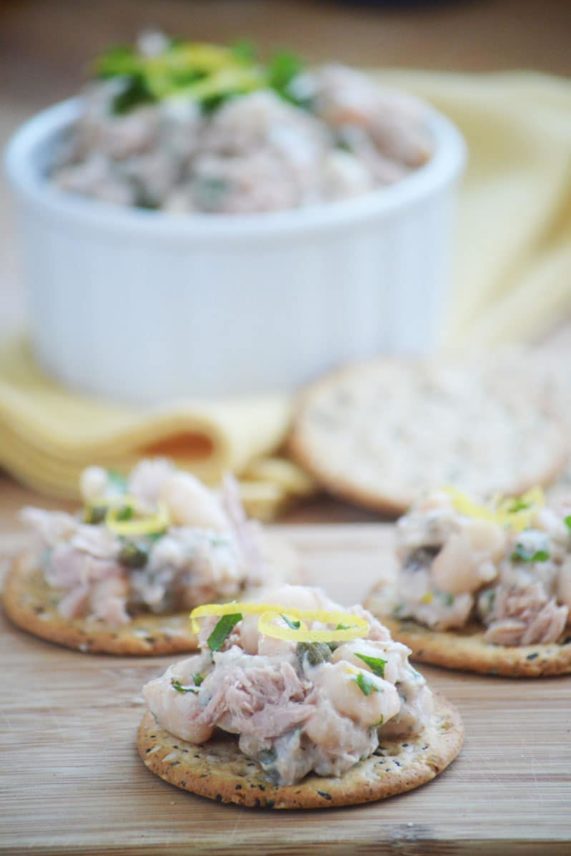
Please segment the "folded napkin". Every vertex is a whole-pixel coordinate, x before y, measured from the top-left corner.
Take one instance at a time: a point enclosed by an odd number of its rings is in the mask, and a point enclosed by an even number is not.
[[[568,82],[537,74],[519,73],[475,76],[413,72],[383,72],[379,79],[424,97],[458,124],[469,145],[469,167],[461,192],[458,226],[455,278],[444,343],[451,345],[525,341],[540,337],[571,311],[571,86]],[[189,403],[144,410],[108,404],[64,391],[39,372],[22,342],[7,346],[0,355],[0,464],[21,481],[45,493],[75,498],[80,470],[93,462],[125,471],[144,455],[167,455],[213,485],[227,469],[240,475],[244,498],[252,513],[268,518],[293,497],[311,492],[314,484],[289,461],[273,457],[284,441],[290,418],[290,401],[272,396],[204,404]]]
[[[216,484],[227,471],[240,474],[243,498],[251,513],[263,518],[272,517],[290,498],[313,491],[312,481],[289,461],[268,457],[283,444],[290,417],[290,403],[282,396],[263,396],[216,403],[182,404],[145,410],[108,403],[68,392],[42,374],[37,367],[25,342],[16,339],[0,350],[0,464],[22,482],[44,493],[67,498],[77,498],[79,475],[84,467],[93,464],[124,471],[129,469],[143,456],[168,456],[210,484]]]
[[[461,194],[458,214],[454,285],[444,343],[455,346],[530,341],[542,336],[571,314],[571,81],[530,72],[472,75],[393,72],[381,75],[381,79],[425,98],[457,124],[468,143],[469,163]]]

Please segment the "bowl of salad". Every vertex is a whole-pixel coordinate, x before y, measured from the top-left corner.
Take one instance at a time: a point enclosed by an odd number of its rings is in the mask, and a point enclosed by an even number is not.
[[[133,47],[112,48],[96,60],[90,82],[79,96],[51,107],[28,121],[13,137],[6,154],[7,171],[17,200],[35,354],[45,370],[71,388],[120,400],[149,404],[181,397],[204,397],[288,390],[339,363],[381,352],[425,352],[438,344],[447,289],[451,225],[456,187],[465,162],[465,146],[457,129],[432,107],[403,93],[383,89],[369,76],[336,63],[309,69],[292,53],[279,53],[263,63],[248,44],[224,46],[174,40],[150,32]]]

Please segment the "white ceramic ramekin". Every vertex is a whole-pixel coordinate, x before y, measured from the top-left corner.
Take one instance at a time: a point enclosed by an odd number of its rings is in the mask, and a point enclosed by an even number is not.
[[[56,105],[27,122],[12,139],[6,155],[7,169],[18,203],[35,354],[46,371],[73,389],[136,403],[156,403],[179,397],[203,397],[287,390],[340,363],[380,352],[426,352],[437,344],[448,286],[452,215],[456,183],[465,163],[465,146],[457,129],[438,112],[429,113],[436,151],[429,163],[396,185],[347,201],[285,212],[251,215],[172,215],[137,209],[126,209],[61,192],[46,180],[45,172],[55,146],[79,111],[76,100]]]

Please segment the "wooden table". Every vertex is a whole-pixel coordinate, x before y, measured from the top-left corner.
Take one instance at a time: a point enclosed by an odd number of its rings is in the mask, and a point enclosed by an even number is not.
[[[273,812],[221,806],[174,789],[149,773],[136,754],[133,738],[142,712],[141,685],[164,669],[169,659],[132,659],[82,655],[39,641],[11,627],[0,616],[0,670],[2,685],[0,744],[0,850],[12,855],[37,852],[53,854],[96,853],[157,854],[164,856],[187,853],[278,854],[429,854],[463,856],[467,854],[569,854],[571,843],[571,678],[530,681],[485,678],[425,668],[427,678],[459,707],[466,725],[466,742],[460,758],[439,778],[419,790],[377,804],[327,812]],[[282,528],[303,555],[310,581],[324,585],[345,605],[361,599],[391,559],[392,528],[379,523],[348,526],[311,526]],[[0,537],[4,551],[17,549],[22,536]]]
[[[272,814],[222,807],[184,795],[149,775],[133,750],[133,734],[141,712],[140,685],[164,666],[164,662],[84,657],[29,638],[0,622],[0,658],[3,678],[0,739],[0,852],[109,852],[184,853],[188,852],[277,853],[298,852],[436,854],[569,852],[571,790],[569,680],[508,682],[426,670],[435,687],[447,693],[461,708],[469,734],[461,759],[432,786],[383,804],[323,814]],[[571,4],[561,0],[460,0],[397,9],[308,0],[160,0],[3,0],[0,6],[0,147],[20,122],[41,107],[73,93],[79,87],[83,62],[111,41],[130,40],[141,27],[155,25],[201,39],[224,40],[249,36],[267,50],[286,45],[315,60],[335,57],[354,64],[480,71],[527,67],[559,74],[571,73]],[[334,522],[372,521],[373,515],[332,501],[318,500],[291,512],[289,521],[310,524],[289,530],[307,560],[312,577],[345,602],[361,599],[389,548],[390,528],[379,525],[335,526]],[[13,227],[7,196],[0,185],[0,336],[24,321],[23,299],[16,270]],[[56,505],[0,476],[0,554],[12,554],[23,543],[15,512],[24,504]],[[325,520],[329,527],[310,525]]]

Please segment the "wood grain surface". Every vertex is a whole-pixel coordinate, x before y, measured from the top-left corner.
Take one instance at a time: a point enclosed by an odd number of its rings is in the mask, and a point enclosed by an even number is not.
[[[271,854],[318,853],[433,854],[569,854],[571,837],[571,680],[517,681],[482,678],[425,668],[433,687],[446,694],[460,709],[466,725],[466,744],[460,757],[448,771],[426,787],[382,803],[342,810],[282,813],[222,806],[179,791],[151,775],[140,762],[134,747],[135,731],[142,713],[141,684],[164,669],[168,660],[138,660],[79,655],[29,637],[0,620],[0,671],[3,683],[0,707],[0,851],[7,853],[126,853],[173,854],[194,853]],[[362,599],[372,581],[391,570],[392,527],[380,524],[279,527],[302,552],[310,581],[324,585],[334,597],[346,604]],[[23,536],[17,531],[3,532],[0,547],[5,559],[20,548]]]

